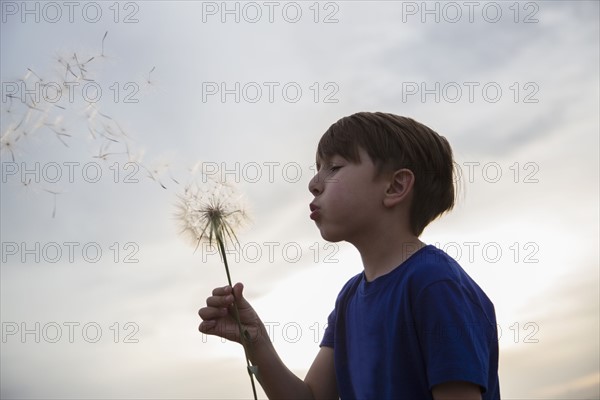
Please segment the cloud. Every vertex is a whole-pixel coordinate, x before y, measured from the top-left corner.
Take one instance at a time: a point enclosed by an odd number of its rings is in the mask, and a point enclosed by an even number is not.
[[[520,343],[502,353],[500,375],[504,385],[503,396],[508,398],[519,397],[541,397],[551,399],[578,398],[597,398],[600,381],[599,374],[598,315],[600,310],[598,303],[598,268],[592,263],[583,268],[573,268],[570,274],[560,284],[529,302],[523,309],[528,321],[534,322],[539,329],[535,334],[536,342],[525,343],[525,338],[521,336]],[[525,368],[528,372],[528,379],[523,379],[520,375]],[[516,331],[505,331],[505,334],[514,335]],[[559,364],[566,368],[555,368]]]

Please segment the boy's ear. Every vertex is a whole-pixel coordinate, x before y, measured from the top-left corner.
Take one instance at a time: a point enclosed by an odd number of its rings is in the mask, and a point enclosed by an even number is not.
[[[415,178],[413,172],[408,169],[401,169],[394,172],[391,176],[385,193],[384,204],[387,207],[392,207],[408,199],[410,194],[412,194]]]

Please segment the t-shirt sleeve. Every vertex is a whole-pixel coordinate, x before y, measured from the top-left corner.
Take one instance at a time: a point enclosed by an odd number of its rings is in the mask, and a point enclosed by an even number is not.
[[[335,328],[336,315],[336,311],[335,309],[329,314],[323,338],[320,344],[320,347],[329,347],[334,348],[335,331],[334,326]]]
[[[437,384],[453,381],[465,381],[479,385],[485,393],[487,384],[491,340],[493,340],[492,329],[496,330],[496,326],[491,326],[482,309],[470,299],[466,291],[461,287],[459,283],[452,280],[443,280],[433,283],[421,290],[417,297],[414,309],[414,315],[419,332],[419,342],[426,365],[428,382],[430,391]]]

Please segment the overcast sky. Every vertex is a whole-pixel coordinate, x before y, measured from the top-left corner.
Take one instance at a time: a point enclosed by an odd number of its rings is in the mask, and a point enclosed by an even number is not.
[[[3,2],[0,45],[2,90],[1,276],[1,398],[203,398],[249,398],[251,394],[241,346],[199,334],[197,312],[213,288],[227,283],[223,267],[213,248],[201,247],[196,251],[180,233],[175,204],[195,169],[237,186],[250,210],[251,222],[238,231],[240,246],[229,250],[233,280],[246,283],[246,296],[258,311],[285,363],[303,378],[317,351],[326,319],[343,284],[362,269],[358,252],[346,243],[325,243],[307,215],[316,144],[324,131],[339,118],[360,111],[384,111],[412,117],[448,138],[461,168],[459,203],[454,211],[431,224],[420,238],[452,254],[489,295],[496,307],[500,337],[500,376],[503,399],[587,399],[600,397],[598,213],[599,173],[599,7],[596,1],[476,2],[249,2]]]

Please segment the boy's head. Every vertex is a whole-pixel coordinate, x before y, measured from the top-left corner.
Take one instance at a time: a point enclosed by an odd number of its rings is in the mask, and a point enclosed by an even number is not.
[[[353,163],[360,163],[359,147],[365,151],[376,166],[378,176],[384,173],[405,169],[411,170],[415,176],[412,201],[410,208],[410,229],[415,236],[419,236],[429,223],[443,213],[453,208],[455,199],[454,176],[454,162],[451,148],[447,140],[428,127],[409,118],[387,113],[360,112],[341,119],[332,125],[321,138],[317,150],[317,161],[321,162],[337,155]]]

